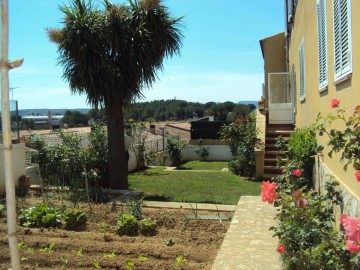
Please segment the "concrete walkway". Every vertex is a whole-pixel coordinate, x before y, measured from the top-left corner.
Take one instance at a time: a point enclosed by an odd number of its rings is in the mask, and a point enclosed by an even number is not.
[[[279,255],[276,251],[278,240],[272,237],[273,232],[268,229],[275,224],[274,216],[276,215],[276,210],[272,205],[262,202],[260,197],[256,196],[243,196],[236,207],[234,215],[216,259],[213,266],[212,270],[234,270],[238,269],[255,270],[278,270],[282,269]]]

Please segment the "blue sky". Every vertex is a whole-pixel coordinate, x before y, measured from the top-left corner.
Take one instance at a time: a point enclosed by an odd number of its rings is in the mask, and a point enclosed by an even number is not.
[[[144,89],[145,101],[174,98],[188,101],[205,103],[210,101],[221,102],[230,101],[237,102],[243,100],[258,100],[261,95],[263,79],[263,61],[259,44],[259,40],[278,33],[284,31],[284,0],[166,0],[162,3],[167,6],[175,17],[184,16],[183,43],[181,55],[165,61],[164,71],[159,73],[159,79],[151,89]],[[14,88],[9,97],[19,101],[19,109],[44,108],[66,108],[70,109],[90,107],[86,102],[86,97],[71,94],[67,84],[62,78],[62,67],[57,65],[58,57],[56,45],[49,42],[45,32],[46,27],[61,27],[62,14],[59,10],[59,5],[69,3],[69,0],[11,0],[9,4],[9,59],[21,58],[25,59],[22,67],[10,71],[10,87]],[[125,1],[112,1],[116,3],[122,3]]]

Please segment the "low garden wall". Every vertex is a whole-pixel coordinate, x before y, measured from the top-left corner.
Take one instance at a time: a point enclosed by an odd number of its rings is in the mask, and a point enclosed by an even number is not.
[[[203,147],[207,147],[209,151],[209,155],[206,159],[206,160],[211,161],[211,160],[218,161],[229,161],[233,159],[230,149],[231,148],[227,145],[203,145]],[[182,154],[182,160],[185,161],[197,160],[201,160],[201,157],[195,151],[195,149],[199,147],[199,145],[188,145],[183,149]]]

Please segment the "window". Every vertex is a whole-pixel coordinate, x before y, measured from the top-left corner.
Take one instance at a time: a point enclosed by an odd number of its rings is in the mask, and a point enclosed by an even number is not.
[[[299,50],[299,64],[300,88],[300,101],[304,101],[305,99],[305,55],[304,42],[304,38],[303,38],[300,45]]]
[[[317,0],[317,15],[318,37],[318,64],[319,72],[318,76],[319,84],[319,92],[327,88],[328,82],[328,73],[327,50],[327,35],[326,12],[326,0]]]
[[[352,70],[351,48],[352,44],[351,31],[351,0],[333,0],[333,6],[334,28],[334,74],[335,82],[345,78],[347,75],[351,74]]]

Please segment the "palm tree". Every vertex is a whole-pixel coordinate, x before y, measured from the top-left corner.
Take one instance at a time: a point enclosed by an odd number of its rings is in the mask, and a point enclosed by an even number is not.
[[[68,82],[73,93],[86,93],[88,103],[95,107],[105,107],[107,119],[109,154],[109,186],[114,189],[128,189],[124,144],[123,110],[136,100],[142,97],[142,90],[144,86],[150,87],[157,77],[157,72],[163,69],[163,60],[167,57],[175,55],[180,53],[182,34],[180,30],[182,18],[172,18],[167,8],[161,4],[161,0],[130,0],[128,5],[123,4],[117,5],[111,4],[108,0],[104,0],[104,10],[100,10],[92,4],[91,0],[72,0],[69,5],[60,7],[65,16],[62,22],[64,28],[58,29],[48,29],[49,40],[58,44],[59,62],[64,68],[63,78]]]

